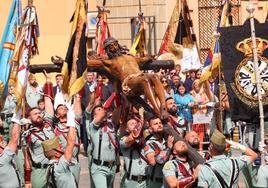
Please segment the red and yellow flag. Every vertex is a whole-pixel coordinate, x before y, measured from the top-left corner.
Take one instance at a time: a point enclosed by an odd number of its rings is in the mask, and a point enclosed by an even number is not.
[[[103,45],[104,40],[110,37],[110,33],[107,20],[108,15],[108,11],[104,10],[104,8],[99,8],[98,13],[98,17],[97,15],[98,20],[96,28],[96,47],[97,55],[105,55],[106,53],[104,48]]]

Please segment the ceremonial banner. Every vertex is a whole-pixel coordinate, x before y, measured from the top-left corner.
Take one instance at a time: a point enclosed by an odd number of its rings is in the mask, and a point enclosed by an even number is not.
[[[103,47],[103,44],[104,40],[110,37],[110,33],[108,25],[107,18],[109,11],[108,11],[103,8],[98,7],[98,14],[97,18],[98,20],[96,30],[96,47],[97,55],[105,55],[106,53]]]
[[[137,20],[136,18],[135,33],[134,37],[135,35],[134,41],[130,49],[130,53],[135,56],[138,52],[140,55],[144,55],[145,49],[145,24],[146,24],[142,14],[139,14]]]
[[[184,72],[195,69],[195,70],[201,68],[201,64],[197,48],[196,39],[193,29],[192,20],[191,20],[188,6],[186,0],[178,0],[172,13],[170,21],[163,39],[163,41],[160,47],[159,54],[160,55],[164,53],[171,53],[175,55],[180,60],[181,68],[182,72]]]
[[[175,6],[170,19],[168,26],[163,39],[162,43],[160,47],[159,54],[160,55],[164,53],[170,52],[171,51],[170,46],[171,48],[175,40],[176,35],[179,25],[179,21],[181,9],[181,4],[179,0],[178,0]],[[181,51],[179,52],[182,53],[182,50],[184,49],[177,49]],[[176,42],[179,43],[179,41]]]
[[[212,45],[212,47],[205,61],[204,66],[200,80],[200,82],[202,82],[206,81],[209,77],[213,76],[214,78],[219,72],[219,67],[221,63],[221,57],[220,46],[218,36],[213,36]],[[231,12],[231,7],[230,2],[229,0],[225,0],[224,4],[223,5],[222,12],[218,25],[216,29],[216,35],[219,31],[219,27],[227,27],[231,25],[232,25]]]
[[[76,5],[74,16],[72,20],[73,23],[72,27],[71,38],[66,56],[65,61],[67,62],[63,65],[62,72],[63,76],[64,74],[64,79],[63,88],[66,93],[68,90],[69,98],[71,98],[75,94],[79,92],[84,86],[85,80],[83,75],[86,70],[87,66],[87,62],[86,39],[86,34],[85,36],[87,17],[86,13],[85,0],[77,0]]]
[[[200,76],[200,81],[201,83],[209,79],[209,77],[218,75],[220,63],[221,63],[221,59],[220,46],[219,41],[217,38],[216,41],[214,39],[214,46],[212,50],[213,51],[210,51],[204,65],[205,66],[202,71],[201,78]]]
[[[0,97],[4,92],[4,88],[7,89],[7,84],[9,76],[10,69],[10,65],[14,50],[15,46],[16,32],[18,32],[18,27],[20,23],[21,15],[21,1],[19,0],[14,0],[12,5],[10,11],[6,25],[4,30],[0,47]]]
[[[253,58],[251,35],[249,20],[247,20],[243,26],[239,26],[220,28],[220,42],[223,68],[231,109],[231,116],[233,121],[237,121],[240,120],[248,122],[259,122],[259,118],[258,101],[256,83]],[[260,72],[261,82],[262,85],[261,92],[263,96],[264,111],[265,121],[268,117],[268,75],[268,53],[267,49],[268,45],[268,27],[267,23],[261,24],[255,19],[255,25],[257,41],[258,54],[259,64],[258,68]]]
[[[34,6],[30,3],[24,10],[23,17],[22,15],[21,23],[15,46],[15,48],[12,60],[12,66],[9,79],[9,82],[15,82],[15,94],[17,101],[17,109],[21,108],[22,103],[22,99],[23,99],[28,78],[28,71],[29,59],[33,57],[34,55],[38,54],[38,46],[39,28],[36,10]]]

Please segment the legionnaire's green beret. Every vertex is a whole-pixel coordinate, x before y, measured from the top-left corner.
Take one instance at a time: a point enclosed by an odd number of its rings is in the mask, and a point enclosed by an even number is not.
[[[54,149],[58,149],[59,145],[59,139],[60,138],[56,137],[55,138],[43,141],[42,144],[44,151],[45,152],[50,151]]]
[[[226,145],[226,138],[221,132],[216,129],[215,129],[211,137],[210,141],[214,144],[224,146],[222,145]]]

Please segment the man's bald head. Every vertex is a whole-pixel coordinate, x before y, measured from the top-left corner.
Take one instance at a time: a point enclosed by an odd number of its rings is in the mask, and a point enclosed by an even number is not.
[[[181,157],[187,156],[188,150],[188,148],[185,142],[180,140],[178,141],[176,141],[173,147],[173,152],[176,156]]]
[[[185,139],[192,147],[197,149],[199,146],[200,142],[198,134],[194,131],[190,131],[190,132],[186,134]]]

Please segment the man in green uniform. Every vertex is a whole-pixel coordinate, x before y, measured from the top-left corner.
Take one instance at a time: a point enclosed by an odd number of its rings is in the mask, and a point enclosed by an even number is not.
[[[177,104],[176,106],[175,100],[171,97],[170,97],[165,100],[165,102],[166,108],[169,115],[168,122],[169,120],[169,123],[175,131],[183,137],[184,137],[185,133],[190,130],[186,125],[187,123],[183,117],[177,115],[178,109]]]
[[[202,165],[198,176],[198,187],[211,187],[215,188],[222,187],[234,187],[234,188],[238,187],[238,179],[239,173],[241,169],[251,163],[257,158],[257,154],[249,148],[246,147],[238,143],[231,141],[226,140],[224,135],[216,129],[213,133],[209,147],[210,152],[212,157],[208,162]],[[240,157],[236,158],[227,158],[224,154],[226,147],[226,141],[234,149],[239,150],[246,154]]]
[[[267,188],[268,186],[268,163],[267,160],[265,164],[260,166],[259,171],[258,169],[257,182],[256,187],[261,188]]]
[[[46,176],[45,178],[46,169],[48,166],[49,160],[45,157],[43,148],[41,143],[46,140],[51,139],[55,137],[52,125],[53,121],[53,116],[54,112],[52,103],[50,98],[53,96],[52,91],[52,83],[50,77],[46,75],[46,82],[44,86],[44,90],[45,98],[44,96],[45,104],[45,116],[43,117],[40,110],[37,107],[30,109],[28,118],[31,122],[30,129],[24,132],[23,135],[27,143],[28,152],[24,152],[25,156],[25,185],[32,184],[32,188],[46,188]]]
[[[90,129],[90,123],[92,122],[93,118],[91,113],[92,111],[95,106],[100,105],[100,98],[96,99],[95,98],[95,94],[94,92],[90,92],[88,95],[89,99],[88,99],[89,101],[88,102],[84,114],[85,112],[86,122],[87,139],[88,143],[87,151],[88,159],[88,165],[90,180],[90,187],[93,188],[94,188],[94,185],[91,174],[91,166],[93,161],[92,160],[92,144],[91,139],[89,135],[92,134],[89,132],[93,129]]]
[[[16,108],[17,102],[16,98],[14,94],[14,83],[12,82],[8,84],[8,93],[6,97],[5,97],[3,109],[2,109],[1,113],[4,114],[4,127],[3,125],[4,141],[6,143],[8,143],[10,135],[10,134],[12,127],[11,119],[14,113]]]
[[[113,184],[117,166],[117,156],[118,144],[116,136],[115,127],[112,121],[107,118],[107,114],[105,109],[101,106],[95,106],[92,111],[93,120],[87,128],[88,129],[89,137],[91,141],[91,151],[89,151],[92,155],[91,175],[95,188],[106,188],[113,187]]]
[[[149,131],[150,131],[152,135],[148,140],[145,145],[144,149],[145,155],[147,159],[150,166],[148,168],[147,173],[148,179],[147,177],[148,182],[147,186],[150,188],[158,188],[162,187],[163,177],[162,169],[164,165],[165,162],[168,161],[171,153],[171,149],[173,146],[174,137],[169,135],[167,140],[164,139],[163,134],[163,125],[161,121],[158,117],[152,117],[149,121]]]
[[[71,171],[75,177],[77,183],[79,183],[80,174],[81,168],[78,158],[78,155],[80,151],[80,124],[82,117],[81,98],[80,94],[76,94],[73,101],[74,101],[73,105],[70,105],[70,101],[68,104],[64,99],[59,100],[59,97],[63,98],[62,92],[58,92],[55,97],[54,106],[56,105],[55,114],[53,108],[52,97],[45,97],[45,109],[48,109],[51,113],[49,114],[53,117],[54,115],[57,122],[55,122],[53,127],[55,127],[54,132],[57,137],[59,137],[60,143],[62,147],[62,148],[64,152],[67,145],[67,135],[69,131],[69,127],[65,126],[67,125],[68,114],[67,114],[69,110],[68,108],[73,108],[76,117],[75,118],[75,123],[77,131],[76,130],[77,134],[75,147],[73,151],[72,166],[70,166]],[[50,81],[51,79],[50,74],[45,73],[46,79]],[[49,91],[53,92],[52,86],[50,84]],[[44,89],[44,93],[48,91]]]
[[[268,138],[266,138],[265,143],[266,144],[259,143],[259,151],[262,152],[264,151],[266,153],[265,160],[265,164],[262,164],[258,170],[257,178],[257,182],[255,186],[261,188],[268,187]],[[266,134],[265,136],[267,136]]]
[[[77,134],[75,147],[73,150],[73,156],[72,161],[73,165],[71,166],[70,167],[71,171],[75,177],[77,183],[79,182],[80,176],[81,167],[78,159],[78,155],[80,151],[80,143],[79,138],[80,140],[80,127],[82,110],[81,107],[81,98],[79,94],[78,93],[75,97],[74,102],[75,116],[75,122],[76,132]],[[62,147],[62,148],[64,152],[67,146],[67,135],[69,131],[69,127],[65,126],[67,125],[68,113],[67,115],[68,109],[68,107],[64,104],[59,104],[55,112],[55,116],[58,120],[58,122],[54,124],[55,128],[54,133],[55,131],[55,135],[59,137],[60,143]]]
[[[51,139],[55,137],[52,127],[52,121],[48,122],[48,121],[44,123],[40,110],[36,108],[35,108],[30,111],[29,117],[32,123],[30,129],[23,133],[26,137],[29,153],[29,158],[26,157],[25,161],[30,159],[31,167],[31,180],[30,180],[33,188],[39,188],[46,187],[45,174],[46,169],[48,165],[49,161],[45,156],[44,153],[42,146],[42,142],[48,139]],[[31,183],[26,178],[25,176],[25,183]],[[26,177],[27,176],[27,172],[25,172]]]
[[[28,76],[28,80],[29,84],[27,86],[25,95],[26,97],[26,101],[30,108],[37,107],[38,107],[38,100],[39,100],[43,97],[43,93],[42,88],[38,86],[35,75],[31,74]]]
[[[18,174],[14,160],[16,154],[18,141],[19,140],[20,130],[20,124],[19,117],[13,117],[11,121],[13,122],[13,127],[11,133],[11,138],[9,142],[5,148],[4,145],[0,143],[0,187],[7,188],[16,188],[21,187],[20,180],[20,178]]]
[[[47,177],[46,175],[47,181],[47,186],[49,187],[66,188],[74,188],[78,187],[77,183],[73,174],[70,169],[71,165],[72,167],[73,149],[75,148],[76,140],[76,132],[75,117],[74,113],[71,109],[68,113],[68,121],[66,125],[68,128],[69,126],[67,140],[67,145],[64,152],[61,150],[60,141],[58,137],[56,137],[53,139],[46,140],[42,142],[42,144],[45,154],[46,157],[50,159],[49,166],[47,170]]]
[[[187,155],[188,151],[187,145],[182,141],[178,141],[174,144],[173,151],[175,158],[176,159],[166,162],[163,168],[164,181],[163,185],[168,188],[169,187],[185,187],[194,184],[197,177],[196,176],[194,172],[194,170],[189,163]]]
[[[144,151],[141,149],[144,147],[142,141],[143,141],[140,135],[142,129],[142,125],[134,116],[129,118],[127,122],[127,130],[128,134],[120,139],[120,148],[124,158],[125,177],[123,179],[124,182],[122,184],[124,188],[146,188],[146,169],[148,165],[147,160],[144,155]]]

